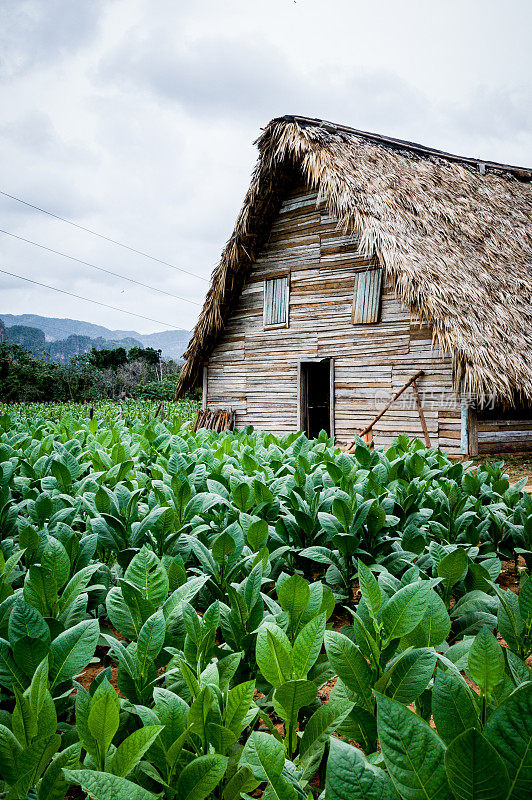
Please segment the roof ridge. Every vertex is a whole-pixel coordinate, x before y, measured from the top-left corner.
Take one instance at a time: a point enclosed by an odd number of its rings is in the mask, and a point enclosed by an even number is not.
[[[487,169],[509,172],[521,181],[532,181],[532,168],[503,163],[480,158],[461,156],[413,142],[383,135],[372,132],[359,130],[349,126],[317,118],[313,118],[300,115],[286,115],[272,119],[269,125],[278,122],[294,122],[303,127],[315,127],[322,128],[331,134],[336,132],[345,133],[356,136],[397,149],[406,149],[417,154],[427,156],[435,156],[453,162],[478,167],[480,173]]]

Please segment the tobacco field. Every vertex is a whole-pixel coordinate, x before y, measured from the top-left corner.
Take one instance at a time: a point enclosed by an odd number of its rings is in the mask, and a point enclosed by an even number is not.
[[[277,437],[247,429],[231,433],[191,432],[189,407],[154,419],[153,405],[140,412],[101,405],[90,420],[87,408],[34,406],[30,409],[2,407],[0,415],[0,797],[10,800],[58,800],[88,796],[100,800],[234,800],[261,797],[268,800],[528,800],[532,795],[532,498],[524,489],[526,478],[511,487],[500,462],[483,465],[450,462],[442,453],[402,436],[386,451],[370,451],[361,441],[352,456],[340,452],[324,434],[312,442],[299,433]]]

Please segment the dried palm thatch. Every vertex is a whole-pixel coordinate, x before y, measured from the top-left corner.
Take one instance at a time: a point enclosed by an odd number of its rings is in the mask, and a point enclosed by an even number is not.
[[[361,237],[361,249],[369,256],[377,257],[401,302],[433,328],[433,345],[452,357],[454,390],[480,395],[494,395],[505,404],[532,398],[532,171],[454,156],[415,145],[306,118],[288,117],[271,121],[258,140],[259,158],[233,233],[212,276],[212,282],[185,357],[186,361],[177,390],[178,396],[198,380],[203,362],[207,359],[241,290],[253,263],[268,234],[287,187],[302,180],[324,200],[330,214],[338,219],[340,227]]]

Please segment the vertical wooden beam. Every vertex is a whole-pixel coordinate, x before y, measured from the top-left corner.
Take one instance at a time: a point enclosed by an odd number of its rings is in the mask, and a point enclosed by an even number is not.
[[[461,452],[466,455],[473,456],[478,456],[478,436],[477,413],[475,409],[471,407],[471,396],[463,394],[461,398]]]
[[[302,380],[302,362],[299,360],[297,363],[297,431],[301,431],[303,427],[302,423],[303,419],[303,412],[302,405],[303,401]]]
[[[469,455],[469,407],[466,395],[461,395],[461,443],[460,445],[461,453],[465,455]]]
[[[289,272],[286,277],[286,328],[289,328],[290,322],[290,291],[291,277],[291,273]]]
[[[426,447],[430,449],[431,444],[425,419],[420,398],[415,380],[414,380],[412,384],[412,388],[414,392],[417,407],[420,419],[425,441]]]
[[[204,363],[203,370],[202,397],[202,408],[204,411],[207,407],[208,397],[208,365]]]
[[[330,357],[330,373],[329,396],[329,423],[330,431],[329,435],[334,438],[335,434],[335,388],[334,365],[334,358]]]
[[[469,447],[469,455],[474,457],[478,456],[478,426],[477,411],[473,408],[469,408],[469,437],[468,441]]]

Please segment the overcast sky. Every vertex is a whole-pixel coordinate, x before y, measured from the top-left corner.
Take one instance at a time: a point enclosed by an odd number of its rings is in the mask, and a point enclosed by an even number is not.
[[[232,229],[257,154],[252,142],[271,117],[292,113],[323,118],[460,153],[532,167],[532,2],[523,0],[242,0],[0,0],[0,189],[201,276],[195,278],[136,255],[0,196],[0,228],[202,304],[209,276]],[[117,328],[150,332],[168,327],[192,328],[201,306],[172,299],[55,256],[0,233],[0,268],[158,320],[166,325],[146,321],[46,290],[0,274],[0,313],[73,317]]]

